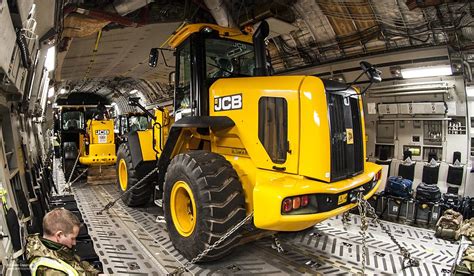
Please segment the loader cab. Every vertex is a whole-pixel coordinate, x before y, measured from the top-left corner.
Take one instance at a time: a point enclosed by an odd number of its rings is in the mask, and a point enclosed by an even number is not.
[[[85,132],[85,114],[83,110],[76,108],[63,107],[60,114],[59,133],[60,141],[62,145],[62,152],[71,158],[74,158],[76,154],[75,153],[79,144],[79,134]]]
[[[61,129],[64,131],[75,131],[84,129],[84,112],[79,110],[64,110],[61,114]]]
[[[150,122],[149,118],[146,114],[133,112],[134,113],[130,113],[119,115],[115,120],[114,126],[116,148],[117,147],[126,140],[126,134],[130,132],[139,131],[144,131],[150,127]]]
[[[229,32],[230,29],[220,27],[201,24],[197,24],[194,28],[176,36],[176,66],[174,106],[176,121],[185,116],[205,116],[209,115],[209,89],[214,82],[222,78],[250,77],[254,75],[255,67],[255,53],[254,48],[251,42],[251,36],[240,33],[233,34]]]
[[[121,136],[133,131],[142,131],[148,129],[149,125],[149,118],[145,115],[147,114],[139,113],[129,113],[127,114],[119,115],[116,120],[115,125],[117,135]]]

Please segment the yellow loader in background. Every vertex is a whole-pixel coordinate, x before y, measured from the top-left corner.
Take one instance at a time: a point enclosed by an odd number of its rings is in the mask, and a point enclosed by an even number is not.
[[[87,121],[85,134],[81,134],[81,155],[79,158],[79,162],[84,165],[101,166],[114,165],[117,158],[115,149],[114,126],[114,121],[105,119],[103,120],[91,119]]]
[[[110,166],[115,164],[117,158],[116,154],[114,132],[114,121],[106,116],[105,106],[101,105],[84,105],[76,104],[74,105],[62,105],[60,109],[61,115],[61,146],[63,165],[66,181],[69,182],[76,180],[87,168],[87,179],[91,184],[114,183],[116,179],[115,170]]]
[[[171,115],[165,110],[156,110],[154,114],[148,113],[154,126],[149,130],[133,132],[118,150],[117,172],[119,187],[124,192],[123,201],[131,207],[147,203],[152,195],[155,202],[162,206],[170,238],[177,250],[190,260],[223,237],[228,237],[198,261],[209,261],[223,258],[240,240],[241,228],[229,233],[230,229],[245,219],[254,218],[249,222],[254,228],[278,231],[298,231],[354,208],[358,196],[371,197],[380,183],[381,166],[366,161],[364,117],[361,94],[349,85],[321,79],[313,76],[268,76],[264,38],[268,35],[268,24],[263,22],[253,35],[233,29],[210,24],[190,24],[179,29],[169,41],[170,47],[176,50],[176,67],[174,109]],[[362,68],[370,80],[376,82],[381,80],[376,70],[369,63],[361,62]],[[154,48],[150,54],[150,65],[156,65],[160,49]],[[131,104],[144,109],[137,101],[132,99]]]

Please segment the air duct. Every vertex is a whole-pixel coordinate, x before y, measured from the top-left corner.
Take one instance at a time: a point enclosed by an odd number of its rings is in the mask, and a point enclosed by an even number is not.
[[[225,0],[204,0],[204,1],[206,5],[209,9],[212,15],[216,21],[218,25],[225,27],[236,27],[236,25],[232,17],[228,11],[228,9],[224,1]]]
[[[113,7],[117,14],[123,16],[139,9],[149,4],[150,3],[154,2],[154,0],[132,0],[134,1],[126,0],[117,0],[112,3]]]
[[[88,36],[98,31],[111,22],[115,22],[124,26],[133,27],[137,27],[141,25],[123,17],[121,17],[141,8],[152,2],[152,0],[117,0],[112,4],[108,5],[103,11],[89,10],[73,6],[69,6],[64,9],[64,15],[67,16],[64,21],[64,30],[63,37],[81,37]]]

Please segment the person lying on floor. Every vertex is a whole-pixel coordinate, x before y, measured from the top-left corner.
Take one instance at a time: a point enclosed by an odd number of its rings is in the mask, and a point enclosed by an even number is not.
[[[27,239],[26,254],[32,275],[46,276],[57,275],[98,275],[100,272],[87,262],[80,260],[80,257],[75,254],[73,248],[76,244],[76,237],[78,236],[80,227],[80,220],[71,212],[63,208],[56,208],[46,214],[43,219],[43,238],[39,234],[29,235]]]

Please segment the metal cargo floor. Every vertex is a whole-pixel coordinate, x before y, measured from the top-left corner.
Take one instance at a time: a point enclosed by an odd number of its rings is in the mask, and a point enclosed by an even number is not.
[[[187,261],[174,248],[169,239],[161,211],[158,207],[152,206],[145,208],[129,208],[120,201],[111,209],[101,215],[96,214],[107,202],[119,195],[115,185],[101,185],[95,186],[76,184],[73,189],[77,202],[94,243],[96,251],[104,265],[104,272],[108,274],[123,274],[162,275],[170,272]],[[190,273],[196,275],[221,274],[239,274],[248,275],[252,274],[277,275],[297,274],[326,275],[351,275],[361,271],[361,238],[359,234],[359,216],[351,215],[351,222],[345,230],[339,217],[327,220],[310,229],[296,233],[283,233],[277,234],[286,252],[279,253],[274,249],[273,240],[269,237],[237,247],[232,254],[222,260],[207,264],[192,265],[189,269]],[[396,247],[379,227],[370,226],[368,232],[368,255],[366,275],[448,275],[456,254],[458,244],[434,238],[434,232],[430,230],[392,223],[384,222],[392,231],[401,244],[407,247],[415,258],[420,259],[420,267],[401,270],[402,259]],[[62,173],[56,169],[56,179],[64,183]]]

